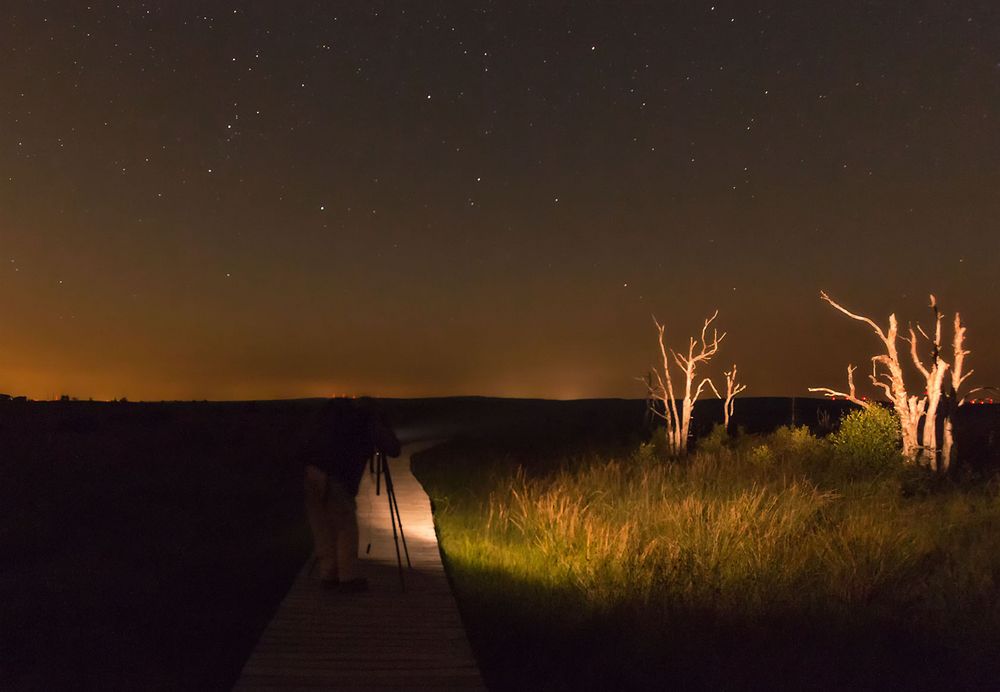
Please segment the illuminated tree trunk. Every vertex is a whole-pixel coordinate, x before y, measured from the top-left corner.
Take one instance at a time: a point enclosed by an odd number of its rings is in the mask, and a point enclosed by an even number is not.
[[[926,402],[926,397],[920,397],[913,395],[902,400],[903,410],[907,411],[905,416],[900,416],[902,444],[902,452],[904,459],[908,462],[918,462],[920,455],[920,447],[918,434],[920,422],[925,410]],[[899,401],[892,401],[898,416],[901,410]]]
[[[660,351],[662,359],[662,370],[652,369],[658,382],[650,393],[663,403],[664,412],[655,411],[665,422],[668,450],[672,456],[684,456],[687,451],[687,445],[694,402],[699,398],[706,384],[713,386],[709,378],[705,378],[695,387],[694,382],[698,365],[709,361],[715,354],[726,333],[719,335],[714,327],[711,339],[707,339],[707,331],[717,316],[718,310],[704,322],[700,340],[690,337],[687,355],[681,355],[666,346],[664,335],[665,327],[654,318],[654,322],[657,328]],[[680,369],[684,379],[684,394],[679,411],[670,370],[674,364]]]
[[[878,336],[886,349],[886,354],[872,357],[872,373],[869,377],[873,385],[883,390],[891,402],[900,421],[902,450],[903,457],[908,462],[916,461],[920,448],[918,437],[918,427],[927,402],[925,397],[912,396],[907,393],[897,346],[898,326],[895,314],[890,314],[888,329],[885,331],[871,319],[851,312],[832,300],[825,292],[821,291],[820,297],[834,308],[853,319],[868,324]],[[849,384],[849,393],[837,392],[828,388],[810,388],[810,391],[823,392],[831,396],[842,396],[865,407],[869,405],[856,397],[853,379],[854,366],[848,366]],[[880,364],[884,371],[878,372]]]
[[[673,455],[677,455],[679,446],[678,442],[680,425],[670,370],[670,360],[664,340],[664,326],[653,318],[657,328],[659,343],[662,359],[662,373],[654,367],[652,371],[657,380],[657,387],[651,390],[651,396],[661,401],[664,409],[662,413],[654,409],[655,413],[665,421],[665,436],[669,452]]]
[[[936,422],[938,408],[940,403],[945,374],[950,365],[941,358],[941,329],[942,315],[937,306],[933,293],[930,298],[935,317],[935,333],[932,341],[921,328],[920,333],[931,341],[933,347],[932,356],[933,361],[929,370],[922,362],[917,351],[917,339],[913,327],[909,328],[911,357],[917,369],[925,379],[927,392],[922,441],[922,452],[925,460],[934,470],[938,469]]]
[[[953,431],[952,420],[950,413],[943,419],[942,430],[942,442],[941,467],[943,471],[947,471],[950,467],[954,451]]]
[[[960,395],[960,387],[973,371],[963,374],[964,358],[971,352],[964,350],[964,341],[966,329],[961,323],[960,313],[956,312],[954,320],[953,348],[954,358],[951,375],[951,386],[946,398],[948,405],[943,423],[941,465],[943,471],[947,471],[953,461],[954,455],[954,448],[952,416],[965,401],[965,397]]]
[[[736,380],[737,374],[737,367],[735,363],[731,370],[724,373],[726,380],[726,395],[724,405],[724,428],[728,434],[729,428],[729,422],[734,410],[734,399],[736,395],[746,390],[746,386],[742,384],[738,384]]]

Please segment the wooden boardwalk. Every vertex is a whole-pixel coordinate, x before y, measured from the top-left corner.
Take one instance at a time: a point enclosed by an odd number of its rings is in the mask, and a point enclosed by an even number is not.
[[[370,591],[359,594],[340,594],[321,589],[317,574],[310,575],[312,560],[303,568],[245,665],[235,690],[339,689],[420,689],[485,690],[441,562],[428,496],[410,471],[410,455],[428,444],[406,446],[400,458],[391,461],[391,470],[413,569],[405,569],[405,593],[401,589],[385,491],[375,497],[373,481],[366,472],[358,497],[358,516],[360,529],[361,575],[368,578]],[[370,542],[372,551],[365,556],[365,547]]]

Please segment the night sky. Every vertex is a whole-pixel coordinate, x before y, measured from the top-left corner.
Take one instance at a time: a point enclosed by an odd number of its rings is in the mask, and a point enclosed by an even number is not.
[[[393,396],[468,394],[562,398],[644,395],[637,379],[657,360],[653,313],[678,347],[716,307],[728,337],[707,375],[737,363],[751,395],[805,395],[807,386],[844,387],[847,362],[865,365],[880,345],[872,334],[819,301],[819,290],[884,323],[889,312],[928,323],[927,293],[936,292],[944,312],[963,311],[974,384],[1000,384],[1000,315],[997,310],[1000,231],[1000,3],[900,2],[508,2],[122,2],[118,4],[5,1],[0,42],[0,391],[37,397],[266,398],[348,393]]]

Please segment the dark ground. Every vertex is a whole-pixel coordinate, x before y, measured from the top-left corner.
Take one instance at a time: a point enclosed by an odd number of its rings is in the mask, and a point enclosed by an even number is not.
[[[304,416],[302,404],[117,404],[69,402],[1,405],[0,424],[0,504],[5,518],[0,529],[0,687],[21,689],[228,688],[310,549],[302,514],[300,470],[290,463],[289,445]]]
[[[301,501],[301,471],[293,459],[297,437],[317,400],[245,403],[189,403],[0,402],[0,639],[0,689],[228,689],[310,550]],[[556,446],[566,454],[583,451],[595,442],[627,446],[643,438],[644,402],[620,400],[564,402],[459,398],[383,402],[403,441],[448,436],[521,438],[528,452]],[[835,421],[843,405],[807,399],[746,399],[739,403],[734,423],[756,433],[792,421],[821,428],[817,409],[829,409]],[[991,467],[999,455],[995,436],[1000,406],[964,407],[957,443],[976,467]],[[706,401],[696,411],[696,433],[707,429],[721,414],[720,402]]]

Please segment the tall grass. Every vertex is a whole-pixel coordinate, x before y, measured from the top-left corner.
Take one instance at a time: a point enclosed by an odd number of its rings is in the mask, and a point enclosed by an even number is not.
[[[630,670],[618,669],[612,657],[603,672],[556,657],[552,663],[565,669],[513,679],[509,671],[496,673],[496,686],[584,686],[609,677],[642,686],[654,679],[630,668],[647,665],[650,673],[695,686],[756,682],[782,685],[807,679],[821,687],[864,682],[881,685],[907,678],[926,685],[953,678],[959,686],[978,687],[997,666],[988,662],[1000,649],[994,628],[1000,624],[1000,535],[1000,499],[992,487],[951,487],[907,497],[912,473],[892,462],[884,447],[858,448],[849,427],[831,441],[816,439],[805,429],[785,428],[768,437],[731,440],[716,432],[686,461],[664,461],[653,442],[624,457],[565,460],[559,470],[537,474],[523,467],[495,468],[486,483],[448,489],[446,473],[431,474],[430,486],[445,553],[469,617],[513,627],[526,637],[562,621],[556,632],[584,652],[595,627],[605,627],[610,637],[633,631],[641,661],[625,654]],[[687,654],[704,657],[702,673],[679,673],[677,656],[649,648],[678,646],[671,628],[677,626],[709,649]],[[806,657],[791,665],[801,676],[784,677],[793,648],[809,637],[820,638],[813,654],[831,658],[820,665]],[[510,643],[484,642],[494,665],[512,665]],[[721,658],[747,667],[733,679],[707,673]],[[576,631],[564,629],[568,621],[583,623]],[[844,668],[854,669],[846,684],[840,676]],[[475,463],[452,456],[447,463]]]
[[[868,498],[863,506],[845,500],[843,493],[788,471],[783,464],[761,468],[762,445],[726,454],[697,453],[689,464],[661,464],[642,452],[628,460],[588,461],[579,468],[533,479],[521,468],[490,493],[478,528],[465,537],[463,551],[490,568],[490,560],[501,560],[503,568],[533,582],[575,587],[591,607],[608,608],[626,600],[649,604],[701,603],[733,610],[750,611],[788,599],[837,599],[848,605],[866,601],[874,592],[890,590],[935,547],[925,524],[917,528],[892,493]]]

